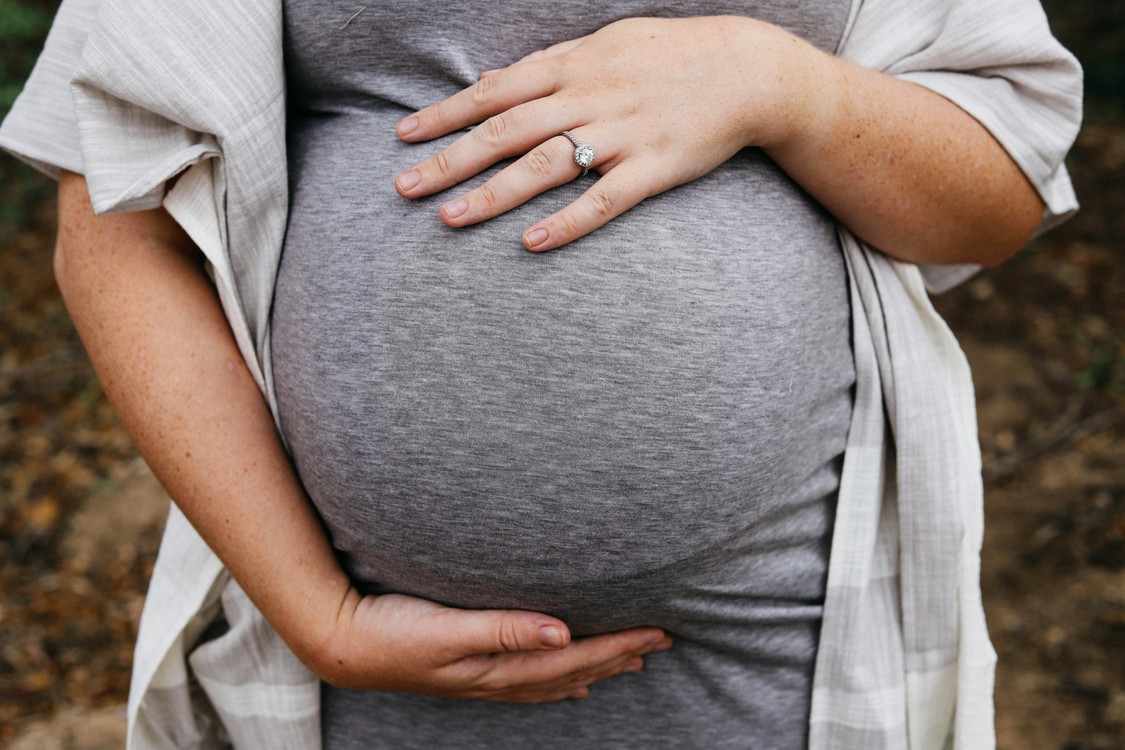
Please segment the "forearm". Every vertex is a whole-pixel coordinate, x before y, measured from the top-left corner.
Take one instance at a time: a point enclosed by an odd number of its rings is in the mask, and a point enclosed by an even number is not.
[[[899,259],[923,263],[975,263],[992,266],[1012,256],[1028,241],[1039,221],[1044,206],[1032,186],[1004,149],[981,124],[950,101],[922,87],[845,61],[804,45],[794,56],[804,68],[806,89],[793,98],[792,126],[779,141],[764,147],[773,160],[844,225],[866,242]]]
[[[91,210],[83,178],[64,174],[60,182],[60,226],[55,272],[67,306],[113,406],[140,451],[178,505],[261,610],[302,658],[312,657],[319,634],[349,595],[349,584],[285,454],[265,402],[243,362],[217,298],[201,266],[198,251],[164,210],[98,217]]]
[[[217,298],[200,265],[198,250],[164,210],[94,217],[83,178],[65,173],[60,182],[60,229],[55,271],[67,306],[120,419],[177,504],[300,659],[324,680],[350,688],[388,690],[512,702],[543,702],[585,696],[591,683],[640,668],[643,655],[671,646],[662,630],[641,627],[572,641],[565,623],[549,615],[515,610],[457,610],[405,595],[360,596],[343,572],[287,458],[265,402],[243,362]]]
[[[597,148],[592,168],[602,175],[595,184],[569,205],[536,222],[524,232],[524,246],[535,251],[557,249],[594,230],[650,196],[701,177],[745,147],[759,147],[845,226],[881,251],[910,262],[999,264],[1025,244],[1039,223],[1043,207],[1037,194],[1009,155],[984,127],[953,103],[917,85],[834,58],[779,27],[747,17],[719,16],[675,19],[631,18],[612,23],[595,33],[539,51],[506,68],[490,71],[475,85],[402,119],[398,135],[407,142],[423,142],[475,124],[480,125],[399,176],[395,188],[411,200],[443,191],[501,159],[524,153],[522,158],[442,208],[441,219],[457,228],[492,218],[575,176],[574,144],[554,136],[567,127]]]

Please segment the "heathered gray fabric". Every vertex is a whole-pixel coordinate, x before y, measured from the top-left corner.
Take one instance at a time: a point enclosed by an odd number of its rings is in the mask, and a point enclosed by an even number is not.
[[[441,4],[386,8],[347,6],[320,0],[285,4],[290,118],[291,215],[273,311],[274,363],[282,426],[310,495],[324,518],[345,568],[365,591],[401,591],[461,607],[512,607],[551,612],[582,635],[644,624],[665,627],[678,638],[673,651],[648,657],[646,672],[606,681],[585,701],[531,707],[323,689],[325,747],[802,747],[806,743],[811,686],[838,469],[850,416],[852,377],[846,280],[831,220],[757,151],[746,150],[708,176],[650,200],[563,251],[533,256],[518,246],[523,228],[578,196],[596,178],[578,179],[488,223],[456,231],[442,226],[435,210],[448,195],[407,203],[392,188],[393,176],[455,138],[409,147],[393,135],[398,118],[469,85],[479,72],[627,16],[741,13],[780,24],[832,50],[849,9],[846,1],[799,9],[777,0],[759,3]]]

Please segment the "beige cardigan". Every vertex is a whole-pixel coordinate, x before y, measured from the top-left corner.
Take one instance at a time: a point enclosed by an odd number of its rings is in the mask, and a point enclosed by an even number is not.
[[[985,629],[979,587],[982,499],[972,386],[966,363],[954,338],[929,303],[926,291],[951,286],[973,269],[915,267],[868,249],[841,227],[840,238],[849,271],[857,378],[855,407],[845,455],[814,688],[809,742],[812,748],[991,748],[993,652]],[[287,196],[280,0],[165,0],[157,12],[144,0],[64,0],[49,42],[23,94],[0,129],[0,146],[54,175],[60,167],[86,174],[98,213],[165,206],[204,251],[240,349],[276,414],[269,355],[269,308],[285,224]],[[315,748],[320,746],[318,681],[290,653],[182,515],[172,509],[142,619],[129,704],[129,747]],[[1062,160],[1077,131],[1081,108],[1081,73],[1075,60],[1053,40],[1036,0],[855,0],[839,55],[915,82],[948,97],[983,123],[1019,164],[1047,204],[1043,229],[1065,218],[1077,208]],[[200,644],[200,633],[219,616],[230,626],[224,635]],[[165,191],[167,178],[186,171],[173,190]],[[191,679],[203,689],[189,694]]]

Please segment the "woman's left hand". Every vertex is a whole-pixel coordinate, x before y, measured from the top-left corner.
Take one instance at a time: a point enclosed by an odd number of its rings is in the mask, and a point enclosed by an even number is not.
[[[600,227],[644,199],[707,174],[747,145],[764,146],[785,139],[794,124],[808,118],[817,104],[814,87],[807,84],[820,53],[802,40],[772,25],[740,16],[673,19],[635,18],[615,22],[590,35],[533,54],[507,68],[485,73],[472,87],[404,119],[398,126],[399,137],[408,142],[426,141],[480,122],[479,126],[397,178],[396,189],[407,199],[429,195],[452,187],[505,158],[522,156],[482,185],[442,206],[439,216],[448,226],[459,227],[490,219],[551,188],[573,180],[582,170],[574,161],[575,146],[559,133],[566,130],[597,151],[591,169],[602,175],[578,200],[529,228],[522,237],[526,248],[537,251],[557,248]]]
[[[592,231],[648,197],[705,175],[747,145],[760,147],[782,170],[859,238],[897,258],[908,262],[997,264],[1023,247],[1041,218],[1043,203],[1017,164],[984,126],[950,100],[917,84],[853,64],[827,54],[775,26],[742,16],[672,19],[633,18],[615,22],[590,35],[537,52],[507,68],[487,73],[473,86],[398,123],[398,134],[408,142],[423,142],[481,122],[478,127],[397,178],[396,189],[408,199],[446,190],[506,157],[523,157],[472,191],[441,206],[441,220],[454,228],[487,220],[579,175],[572,142],[559,135],[565,129],[597,151],[592,168],[603,175],[577,201],[531,226],[523,235],[524,246],[536,251],[557,248]]]

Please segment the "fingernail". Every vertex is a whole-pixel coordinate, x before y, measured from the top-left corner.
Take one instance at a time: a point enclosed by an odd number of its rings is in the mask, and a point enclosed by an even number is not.
[[[548,648],[563,648],[566,644],[566,636],[562,629],[556,626],[544,626],[539,629],[538,634],[540,644]]]
[[[549,236],[548,230],[544,228],[539,228],[525,234],[524,239],[525,245],[530,248],[533,248],[543,243]]]
[[[644,661],[638,658],[628,663],[623,667],[622,672],[629,673],[639,672],[643,669]]]
[[[455,218],[465,213],[469,205],[468,201],[465,199],[459,199],[446,204],[443,208],[447,216],[451,218]]]
[[[397,179],[398,186],[403,190],[410,190],[417,186],[421,180],[421,174],[415,170],[410,170],[400,175]]]
[[[415,116],[410,116],[399,122],[397,126],[397,131],[399,135],[405,136],[416,130],[419,124],[419,119]]]
[[[583,688],[574,691],[569,694],[568,697],[578,699],[583,699],[589,696],[589,688]]]

